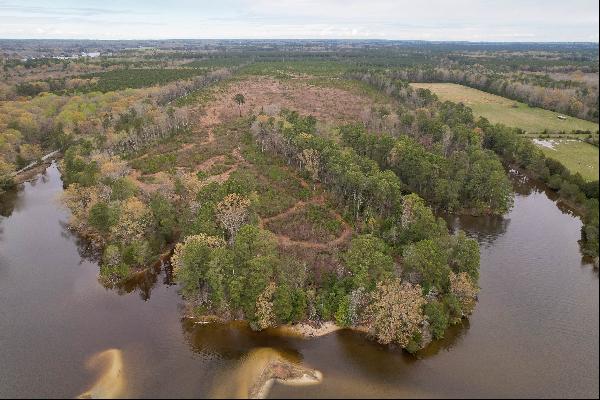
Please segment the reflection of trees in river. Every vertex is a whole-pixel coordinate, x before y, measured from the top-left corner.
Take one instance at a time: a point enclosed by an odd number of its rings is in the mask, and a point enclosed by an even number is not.
[[[376,379],[387,378],[384,380],[392,380],[404,368],[409,368],[420,360],[434,356],[442,350],[450,350],[462,340],[470,327],[468,319],[464,319],[458,324],[448,328],[443,339],[433,341],[429,346],[413,355],[395,346],[381,345],[369,338],[365,334],[349,330],[341,330],[330,336],[329,340],[335,340],[337,345],[345,352],[345,356],[354,360],[353,367],[358,368]]]
[[[15,187],[6,191],[0,192],[0,236],[3,232],[2,219],[10,217],[14,211],[19,211],[23,204],[23,196],[19,196],[25,187],[21,183]],[[43,183],[47,183],[50,179],[45,169],[38,177],[26,183],[34,188],[39,182]]]
[[[481,244],[488,246],[492,245],[494,241],[505,233],[510,222],[510,220],[501,216],[472,216],[464,215],[460,216],[454,215],[445,215],[444,218],[447,222],[451,230],[455,231],[459,229],[463,230],[468,236],[474,238]]]
[[[538,187],[532,183],[531,179],[524,174],[520,172],[515,170],[511,170],[508,174],[513,186],[513,190],[517,195],[527,196],[531,194],[534,189],[537,191]]]
[[[21,188],[16,188],[4,192],[0,194],[0,222],[3,217],[10,217],[14,210],[17,205],[18,195]]]
[[[442,216],[447,222],[451,230],[455,231],[459,229],[463,230],[471,237],[475,239],[481,244],[488,246],[493,244],[494,241],[505,233],[511,220],[502,216],[482,216],[456,215],[442,214]],[[577,216],[570,207],[560,200],[559,194],[542,183],[534,180],[517,171],[511,170],[509,174],[515,195],[525,197],[540,193],[545,194],[548,198],[554,202],[561,212],[577,217]]]
[[[362,372],[367,374],[372,379],[388,381],[394,381],[398,375],[404,369],[408,368],[419,360],[414,356],[409,354],[397,346],[391,345],[381,345],[371,338],[369,338],[366,334],[350,330],[341,330],[321,340],[333,340],[339,349],[344,351],[344,355],[347,359],[352,360],[352,368],[360,369]]]
[[[69,224],[65,221],[60,221],[61,231],[61,235],[63,238],[72,240],[76,244],[78,253],[83,262],[83,260],[95,263],[99,263],[100,259],[100,254],[97,248],[92,246],[91,242],[87,240],[69,228]]]
[[[301,344],[305,339],[292,336],[280,329],[269,329],[260,332],[252,331],[246,322],[237,321],[226,323],[202,323],[190,318],[182,318],[181,323],[184,336],[191,349],[205,358],[232,359],[239,359],[255,348],[272,348],[278,351],[283,358],[297,363],[302,361],[302,356],[299,350]]]
[[[511,178],[516,193],[520,195],[527,196],[536,193],[544,193],[550,200],[554,202],[557,208],[564,214],[581,219],[581,215],[561,199],[559,193],[555,190],[551,189],[545,184],[543,182],[532,179],[522,174],[516,173],[512,173]],[[591,257],[587,257],[582,255],[581,264],[593,264],[595,260]],[[581,238],[578,242],[580,249],[584,245],[583,240],[583,231],[581,232]],[[598,273],[597,267],[594,271]]]
[[[468,319],[461,319],[461,322],[448,328],[445,333],[443,339],[433,341],[429,346],[417,353],[417,357],[421,359],[437,355],[442,350],[450,350],[459,343],[466,334],[470,327],[470,323]]]
[[[159,284],[170,286],[174,284],[172,280],[172,271],[169,264],[159,263],[144,269],[133,273],[127,278],[117,282],[109,282],[99,279],[99,281],[105,288],[114,290],[117,294],[122,295],[128,294],[137,291],[139,294],[141,299],[146,301],[150,298],[152,290]]]
[[[98,279],[99,283],[107,289],[114,290],[117,294],[122,295],[129,294],[136,291],[139,292],[140,298],[145,301],[150,298],[152,290],[158,283],[169,286],[174,285],[171,265],[167,262],[160,261],[152,265],[138,271],[134,272],[127,278],[119,281],[109,281]],[[78,252],[81,259],[94,263],[99,267],[101,259],[101,255],[98,249],[87,240],[71,230],[66,222],[61,222],[62,231],[61,235],[72,240],[76,243]]]

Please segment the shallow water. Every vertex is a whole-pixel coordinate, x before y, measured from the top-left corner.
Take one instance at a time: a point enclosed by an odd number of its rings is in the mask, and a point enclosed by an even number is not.
[[[271,333],[254,334],[242,325],[218,326],[197,325],[181,318],[181,300],[165,272],[149,274],[119,291],[104,289],[97,280],[98,266],[80,255],[85,249],[64,227],[69,214],[55,200],[62,190],[59,171],[52,165],[38,180],[0,198],[0,274],[0,397],[74,397],[90,389],[99,378],[97,371],[86,369],[86,363],[95,353],[118,348],[122,357],[123,396],[146,397],[208,397],[224,385],[237,385],[226,377],[248,364],[243,362],[257,348],[268,347],[285,357],[322,371],[324,379],[320,385],[299,387],[274,385],[271,397],[426,397],[491,396],[598,397],[598,272],[582,261],[577,242],[581,225],[579,219],[559,209],[547,195],[528,184],[516,185],[515,208],[504,218],[466,218],[450,220],[480,241],[482,254],[479,302],[473,317],[417,359],[373,343],[356,333],[344,330],[318,339],[304,340]],[[225,393],[240,393],[229,388]]]

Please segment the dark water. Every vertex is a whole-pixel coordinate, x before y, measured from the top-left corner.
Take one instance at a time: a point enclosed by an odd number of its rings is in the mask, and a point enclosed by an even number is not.
[[[123,362],[124,396],[147,397],[206,397],[219,392],[215,387],[234,389],[245,382],[232,374],[251,350],[270,346],[286,356],[322,371],[325,379],[319,386],[292,387],[274,385],[271,397],[437,397],[484,396],[599,397],[598,272],[582,262],[577,243],[581,224],[578,218],[560,210],[548,196],[527,184],[518,185],[514,210],[504,218],[466,218],[449,221],[480,240],[482,256],[479,305],[469,321],[449,332],[446,340],[429,349],[419,360],[370,342],[359,334],[344,330],[318,339],[303,340],[272,334],[255,334],[242,327],[214,327],[182,321],[181,303],[176,286],[169,285],[165,274],[149,275],[122,290],[106,290],[97,281],[98,265],[81,257],[82,245],[63,227],[69,215],[55,200],[63,189],[57,168],[51,167],[36,182],[26,183],[19,193],[0,197],[0,282],[0,397],[74,397],[90,388],[97,375],[84,367],[86,360],[95,353],[111,348],[122,350]]]

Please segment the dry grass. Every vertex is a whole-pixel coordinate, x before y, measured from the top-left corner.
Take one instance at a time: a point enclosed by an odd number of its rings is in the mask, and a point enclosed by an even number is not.
[[[341,88],[319,86],[312,84],[306,79],[296,79],[281,81],[267,77],[257,76],[231,83],[225,87],[221,87],[215,96],[216,100],[205,106],[206,115],[200,120],[202,125],[209,126],[239,117],[239,109],[232,99],[238,92],[244,95],[246,102],[241,108],[242,114],[252,113],[256,114],[261,111],[275,113],[284,108],[294,109],[303,114],[311,114],[320,120],[342,122],[357,121],[362,111],[371,107],[371,102],[368,97],[355,94]]]

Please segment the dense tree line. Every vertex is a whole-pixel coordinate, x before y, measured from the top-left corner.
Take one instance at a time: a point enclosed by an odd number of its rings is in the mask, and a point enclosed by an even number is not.
[[[121,90],[129,88],[139,88],[157,85],[163,85],[170,82],[180,80],[187,80],[199,75],[204,75],[206,71],[195,69],[168,69],[160,68],[158,69],[120,69],[106,72],[90,74],[82,76],[84,78],[98,78],[97,82],[85,88],[85,91],[96,91],[105,92]]]
[[[398,100],[397,109],[378,113],[385,116],[373,122],[372,118],[364,122],[364,126],[356,125],[341,126],[340,131],[342,140],[360,154],[374,159],[382,169],[394,171],[411,190],[420,194],[436,208],[453,212],[503,214],[509,210],[512,204],[511,186],[500,161],[496,154],[483,148],[481,129],[477,127],[471,110],[463,105],[450,102],[440,102],[434,94],[424,89],[413,90],[406,82],[395,80],[384,74],[367,74],[351,75],[372,85]]]
[[[382,168],[394,171],[411,190],[420,194],[434,206],[449,211],[467,211],[473,213],[505,214],[512,205],[512,190],[502,166],[495,155],[481,149],[479,144],[481,140],[475,132],[466,132],[476,144],[461,151],[456,151],[448,158],[434,152],[430,152],[414,138],[407,136],[402,136],[396,139],[386,134],[369,134],[362,125],[348,125],[340,127],[340,134],[345,143],[361,154],[375,159]]]
[[[462,105],[449,102],[440,103],[435,95],[428,90],[423,89],[413,90],[407,82],[384,73],[352,73],[351,77],[365,81],[394,98],[398,99],[402,107],[399,111],[399,131],[414,137],[421,143],[434,149],[437,143],[443,154],[451,154],[457,151],[461,152],[473,145],[496,153],[505,165],[518,167],[525,170],[534,177],[541,180],[560,194],[561,198],[579,211],[582,216],[583,222],[581,247],[584,254],[597,258],[598,254],[598,181],[587,182],[578,174],[572,174],[560,162],[545,157],[542,152],[527,138],[521,136],[519,129],[507,127],[499,124],[493,125],[483,118],[475,121],[469,108]],[[342,128],[342,136],[346,135],[348,143],[366,152],[384,166],[387,161],[385,155],[394,140],[384,135],[367,134],[359,127]],[[487,187],[488,193],[496,195],[489,201],[498,201],[511,195],[507,180],[501,184],[492,189],[493,184]],[[487,166],[488,178],[491,182],[500,178],[497,162],[490,158],[486,158],[494,167]],[[401,138],[401,142],[407,142],[414,147],[414,140]],[[429,109],[428,114],[419,111],[425,107]],[[443,132],[451,132],[445,141]],[[394,127],[387,126],[387,130],[394,133]],[[460,167],[460,161],[449,169]],[[406,173],[410,176],[411,171],[408,167]],[[431,139],[423,141],[423,135]],[[411,178],[404,178],[408,184]]]

